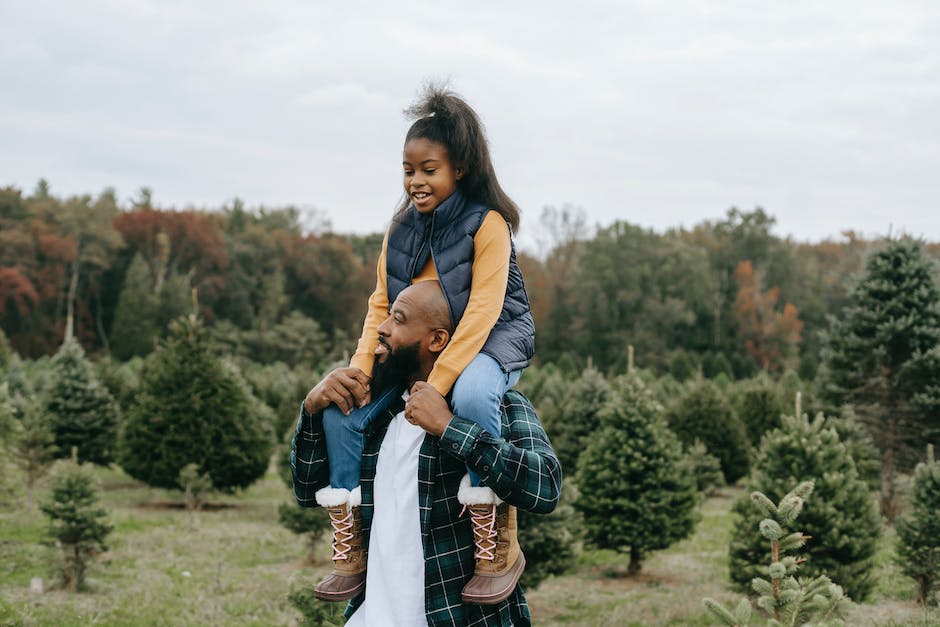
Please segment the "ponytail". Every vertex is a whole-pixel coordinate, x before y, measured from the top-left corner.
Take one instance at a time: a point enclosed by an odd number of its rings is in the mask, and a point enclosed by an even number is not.
[[[482,123],[474,110],[459,96],[442,85],[428,83],[417,101],[403,112],[409,118],[415,120],[406,134],[405,143],[414,139],[425,139],[442,144],[447,150],[452,164],[463,170],[464,174],[458,183],[460,189],[469,200],[483,204],[501,215],[515,234],[519,229],[520,209],[500,186],[490,157],[489,148]],[[406,195],[395,215],[403,213],[411,203]]]

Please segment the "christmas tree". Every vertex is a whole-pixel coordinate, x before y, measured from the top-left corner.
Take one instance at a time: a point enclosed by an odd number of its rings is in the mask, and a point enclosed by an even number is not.
[[[82,587],[89,562],[96,553],[106,550],[105,540],[114,527],[106,522],[107,512],[98,506],[98,490],[93,473],[88,467],[78,465],[75,461],[63,463],[54,474],[48,498],[41,504],[41,509],[50,519],[49,533],[55,539],[62,550],[63,559],[62,570],[62,585],[68,592],[78,592]]]
[[[137,402],[129,413],[122,436],[120,462],[128,474],[153,486],[178,489],[180,471],[190,463],[197,464],[198,472],[210,475],[214,488],[224,490],[246,487],[262,476],[267,468],[273,446],[272,419],[270,410],[254,397],[238,373],[210,352],[207,336],[202,326],[192,317],[174,322],[168,337],[147,360],[141,379]]]
[[[928,449],[927,461],[918,465],[915,471],[912,489],[910,509],[897,523],[898,540],[898,555],[900,564],[905,574],[914,579],[917,584],[919,602],[924,606],[936,591],[940,582],[940,499],[940,465],[934,457],[933,446]]]
[[[681,445],[662,419],[662,408],[639,378],[631,377],[620,385],[621,397],[608,404],[601,413],[601,429],[590,438],[579,459],[576,479],[580,492],[575,507],[583,514],[586,537],[598,547],[630,551],[628,574],[637,574],[650,551],[664,548],[691,534],[697,521],[696,507],[698,500],[695,480],[687,466],[683,464]]]
[[[841,588],[823,574],[812,579],[796,578],[796,573],[805,558],[785,554],[803,547],[812,538],[799,531],[793,531],[792,527],[803,508],[804,502],[813,490],[813,482],[809,481],[800,484],[775,504],[762,492],[751,493],[751,501],[762,518],[758,525],[761,539],[770,547],[770,562],[767,570],[768,578],[756,577],[750,582],[758,596],[756,605],[765,615],[766,621],[761,619],[760,624],[781,625],[843,625],[842,618],[848,609],[849,604]],[[730,627],[746,627],[751,624],[752,608],[749,600],[742,600],[733,612],[714,600],[707,597],[703,602],[713,616]]]
[[[700,380],[690,385],[682,396],[669,406],[667,417],[669,426],[686,446],[693,445],[696,438],[700,439],[710,453],[719,458],[726,483],[733,484],[748,473],[750,448],[745,428],[735,414],[733,409],[714,383],[706,380]]]
[[[916,241],[892,241],[885,250],[870,256],[864,276],[852,292],[851,302],[839,319],[832,322],[827,338],[823,369],[826,398],[834,409],[846,403],[854,404],[859,417],[867,423],[881,452],[882,470],[881,511],[891,521],[896,514],[895,491],[897,470],[912,467],[913,451],[926,438],[936,443],[940,426],[940,388],[935,384],[940,378],[940,290],[937,285],[935,266]]]
[[[108,464],[114,459],[118,425],[118,411],[116,403],[106,388],[98,381],[93,368],[77,341],[69,338],[61,347],[51,362],[50,380],[43,395],[44,412],[48,415],[59,453],[66,457],[74,446],[78,448],[78,461]]]
[[[806,481],[815,481],[814,504],[806,506],[801,518],[804,532],[815,539],[807,548],[807,562],[801,568],[807,576],[828,575],[855,601],[865,600],[872,588],[873,560],[882,526],[865,484],[858,476],[854,462],[847,448],[821,414],[811,421],[804,414],[784,417],[781,427],[765,435],[748,482],[749,490],[762,492],[771,500],[781,500],[793,485]],[[737,516],[730,546],[730,569],[732,581],[745,588],[754,577],[762,573],[767,556],[766,544],[750,532],[761,520],[761,516],[746,497],[732,505]]]

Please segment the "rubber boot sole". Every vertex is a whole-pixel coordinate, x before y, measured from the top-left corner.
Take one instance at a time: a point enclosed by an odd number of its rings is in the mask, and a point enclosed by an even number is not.
[[[488,591],[485,593],[477,593],[473,591],[467,592],[466,590],[471,584],[467,585],[462,593],[462,602],[479,605],[494,605],[500,603],[509,597],[514,590],[525,568],[525,559],[524,555],[521,551],[519,556],[512,568],[506,572],[497,576],[481,575],[474,575],[475,578],[497,579],[502,580],[498,590]]]

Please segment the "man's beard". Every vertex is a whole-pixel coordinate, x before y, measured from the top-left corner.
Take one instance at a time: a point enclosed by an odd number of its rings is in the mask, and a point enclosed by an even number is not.
[[[393,386],[404,387],[419,372],[420,366],[418,355],[420,343],[416,341],[413,345],[403,346],[389,352],[384,362],[374,361],[372,382],[370,386],[372,397],[375,398],[381,391]]]

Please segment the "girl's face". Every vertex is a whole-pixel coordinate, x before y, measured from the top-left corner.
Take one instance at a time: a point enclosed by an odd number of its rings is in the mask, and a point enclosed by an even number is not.
[[[405,144],[403,152],[404,189],[418,211],[423,214],[431,213],[456,190],[458,181],[462,176],[462,172],[454,166],[444,145],[424,138],[415,138]]]

